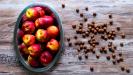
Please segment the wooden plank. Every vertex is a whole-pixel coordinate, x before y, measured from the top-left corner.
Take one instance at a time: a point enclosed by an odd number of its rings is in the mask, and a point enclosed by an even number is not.
[[[0,75],[43,75],[41,74],[49,75],[80,75],[133,75],[133,73],[129,74],[120,71],[119,65],[117,66],[113,66],[111,62],[107,61],[105,57],[107,55],[102,55],[102,56],[98,61],[95,57],[95,55],[89,54],[89,56],[88,60],[84,60],[84,56],[82,61],[79,61],[77,57],[76,48],[75,50],[76,46],[71,48],[67,46],[68,42],[67,44],[66,38],[69,37],[73,38],[74,37],[70,35],[75,35],[75,32],[71,27],[72,24],[79,24],[77,23],[84,21],[76,14],[75,9],[77,8],[81,9],[80,11],[84,12],[85,15],[89,18],[88,22],[96,21],[99,24],[111,21],[108,18],[108,14],[113,14],[114,25],[112,28],[119,26],[120,26],[123,33],[124,31],[127,37],[123,40],[118,37],[113,41],[118,47],[117,53],[118,52],[123,52],[125,60],[125,62],[130,68],[132,72],[133,68],[133,54],[132,56],[133,50],[133,30],[132,32],[133,26],[133,1],[131,0],[92,0],[94,1],[86,0],[60,0],[56,1],[52,0],[38,0],[38,3],[46,3],[52,6],[56,9],[59,14],[61,18],[63,23],[63,27],[65,34],[65,50],[60,60],[53,69],[48,72],[42,73],[33,73],[28,71],[19,63],[15,53],[15,50],[13,48],[13,41],[12,43],[13,37],[13,32],[16,20],[18,16],[18,15],[25,6],[29,5],[29,3],[33,3],[37,1],[31,0],[24,0],[20,1],[16,0],[0,0],[0,27]],[[94,66],[96,72],[92,73],[91,73],[89,69],[90,66]],[[96,19],[93,19],[92,14],[95,11],[98,15]],[[63,9],[61,7],[61,3],[65,3],[67,8]],[[119,45],[120,42],[124,42],[125,47],[121,48]],[[84,7],[85,7],[87,6],[89,7],[89,11],[85,13]],[[102,41],[100,45],[105,45],[106,43]],[[72,43],[76,40],[72,39]],[[88,39],[83,39],[84,42]]]

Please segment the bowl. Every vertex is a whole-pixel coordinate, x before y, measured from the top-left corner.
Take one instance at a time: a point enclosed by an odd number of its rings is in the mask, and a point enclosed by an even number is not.
[[[46,4],[31,4],[29,5],[23,9],[18,18],[17,19],[16,24],[14,30],[14,35],[13,33],[14,36],[13,41],[14,45],[14,49],[16,52],[16,54],[19,60],[25,68],[33,72],[43,72],[47,71],[53,67],[59,59],[63,50],[64,50],[64,46],[63,37],[64,36],[62,26],[62,22],[58,14],[53,8]],[[18,36],[17,32],[19,28],[22,24],[21,25],[21,20],[23,15],[26,11],[28,8],[35,7],[36,6],[40,6],[46,8],[47,8],[52,12],[53,12],[54,15],[57,23],[58,23],[58,27],[60,31],[59,32],[60,36],[59,34],[59,40],[60,46],[59,50],[54,57],[51,63],[46,66],[39,68],[35,68],[30,66],[23,57],[20,52],[18,47],[19,43],[18,40]]]

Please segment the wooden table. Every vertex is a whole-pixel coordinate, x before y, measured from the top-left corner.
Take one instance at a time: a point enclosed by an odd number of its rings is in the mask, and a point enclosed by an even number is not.
[[[26,75],[30,74],[31,75],[64,75],[133,75],[132,70],[133,72],[133,38],[133,30],[132,32],[133,26],[133,0],[20,0],[0,0],[0,75]],[[65,35],[64,39],[65,41],[65,50],[60,60],[53,69],[48,72],[38,74],[36,73],[32,73],[27,70],[19,63],[15,53],[15,50],[13,48],[13,32],[15,24],[16,21],[19,14],[23,9],[25,7],[31,3],[46,3],[53,7],[59,14],[61,18],[63,23],[63,27]],[[66,37],[71,37],[71,38],[75,35],[75,31],[70,27],[74,24],[78,24],[78,23],[83,21],[75,11],[76,8],[78,8],[87,16],[89,20],[88,22],[90,22],[93,20],[99,23],[109,22],[108,15],[109,14],[113,14],[114,25],[113,27],[119,26],[121,27],[121,31],[125,33],[127,38],[123,39],[119,38],[121,37],[117,37],[115,41],[114,39],[113,41],[118,48],[117,52],[123,52],[125,60],[125,62],[129,67],[131,69],[131,73],[128,74],[124,72],[120,71],[120,69],[117,64],[115,67],[111,62],[107,61],[105,57],[103,55],[98,61],[95,57],[95,55],[89,55],[88,61],[83,58],[82,62],[81,60],[80,62],[77,57],[76,50],[74,47],[68,47],[66,39]],[[94,20],[91,15],[95,11],[98,15]],[[94,72],[90,72],[90,69],[89,71],[90,66],[94,66]],[[89,7],[89,11],[87,12],[86,13],[84,9],[87,5]],[[124,46],[122,49],[119,45],[120,42],[124,42]],[[61,6],[62,3],[65,3],[66,6],[65,9],[62,9]],[[75,42],[74,38],[72,41]]]

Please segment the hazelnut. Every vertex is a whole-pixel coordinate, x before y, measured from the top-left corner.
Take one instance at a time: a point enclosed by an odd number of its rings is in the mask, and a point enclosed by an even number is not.
[[[79,26],[79,29],[82,29],[83,27],[84,26]]]
[[[113,21],[110,21],[109,24],[112,25],[113,25]]]
[[[103,51],[104,50],[100,49],[100,53],[103,53]]]
[[[70,38],[67,38],[68,43],[70,40]]]
[[[79,34],[80,34],[84,31],[82,29],[78,29]]]
[[[81,37],[86,38],[86,35],[84,34],[81,35],[83,36]]]
[[[114,60],[116,57],[116,56],[113,52],[112,57]]]
[[[122,55],[122,53],[117,54],[121,57]]]
[[[78,49],[76,50],[79,52],[82,50]]]
[[[112,14],[111,15],[110,13],[109,18],[112,19]]]
[[[80,49],[82,50],[83,49],[83,45],[80,45]]]
[[[120,59],[119,57],[119,61],[122,62],[125,60],[121,57]]]
[[[97,44],[92,44],[92,48],[93,46],[95,49],[96,45]]]
[[[86,48],[87,53],[91,51],[88,47],[87,50]]]
[[[72,47],[72,43],[67,44],[70,46],[68,47]]]
[[[83,13],[80,13],[80,17],[83,17],[84,16]]]
[[[91,35],[91,39],[94,38],[94,35]]]
[[[62,4],[62,8],[65,8],[65,4]]]
[[[87,22],[88,19],[86,18],[84,18],[84,22]]]
[[[89,56],[85,55],[85,59],[88,59],[88,57]]]
[[[115,52],[114,48],[113,50],[112,47],[108,47],[109,51],[113,53]]]
[[[118,63],[122,62],[118,59],[117,61],[116,59],[117,63]]]
[[[76,25],[72,25],[72,28],[75,29],[76,27]]]
[[[94,49],[93,48],[92,52],[94,55],[96,53]]]
[[[84,54],[87,54],[88,52],[86,48],[84,51]]]
[[[110,60],[110,56],[106,56],[106,59],[109,60]]]
[[[87,46],[84,46],[84,49],[87,49]]]
[[[116,27],[117,31],[120,31],[120,27]]]
[[[118,48],[116,46],[112,47],[116,50]]]
[[[99,59],[100,57],[100,55],[96,55],[96,58]]]
[[[121,38],[125,39],[123,38],[125,38],[125,34],[123,32],[121,35]]]
[[[88,36],[89,36],[89,32],[85,32],[85,35]]]
[[[77,57],[79,58],[77,59],[82,60],[82,57],[80,56]]]
[[[74,39],[77,39],[79,37],[75,36],[74,35]]]
[[[94,25],[96,23],[94,21],[90,22]]]
[[[104,39],[104,35],[101,35],[101,39]]]
[[[92,32],[96,35],[97,34],[97,30],[95,30]]]
[[[125,45],[122,43],[120,43],[120,46],[123,47]]]
[[[79,29],[78,30],[77,28],[76,33],[79,34]]]
[[[98,15],[95,13],[93,13],[93,17],[96,17]]]
[[[130,69],[126,69],[126,72],[129,73],[130,73]]]
[[[85,10],[88,11],[88,7],[85,7]]]
[[[79,9],[76,9],[76,13],[79,13]]]
[[[82,42],[81,41],[81,45],[84,45],[86,43]]]
[[[90,67],[90,71],[93,72],[94,70],[94,68],[92,67]]]
[[[107,24],[103,24],[103,27],[107,27]]]
[[[112,61],[113,65],[116,65],[116,61],[114,60]]]
[[[125,69],[125,67],[121,66],[121,71],[124,71]]]
[[[83,23],[80,23],[81,26],[83,26]]]
[[[107,54],[107,50],[105,49],[102,51],[106,54]]]
[[[99,42],[95,42],[96,45],[99,45]]]
[[[111,47],[112,46],[112,42],[109,42],[108,45],[108,47]]]
[[[77,42],[75,42],[75,45],[79,45],[79,43]]]

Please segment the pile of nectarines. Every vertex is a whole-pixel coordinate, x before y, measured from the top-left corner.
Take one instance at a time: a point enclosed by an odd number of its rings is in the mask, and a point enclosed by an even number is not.
[[[31,7],[27,9],[25,13],[23,15],[21,20],[21,24],[19,28],[18,34],[19,40],[19,49],[21,54],[30,66],[35,67],[39,67],[46,66],[50,63],[51,63],[54,57],[58,51],[59,49],[59,34],[58,23],[56,21],[54,14],[47,8],[46,8],[39,6],[34,6],[36,7]]]

